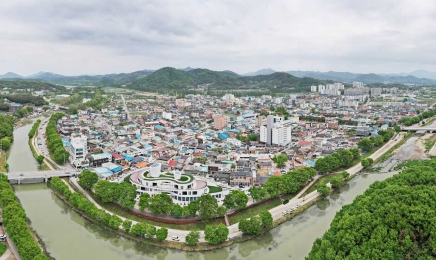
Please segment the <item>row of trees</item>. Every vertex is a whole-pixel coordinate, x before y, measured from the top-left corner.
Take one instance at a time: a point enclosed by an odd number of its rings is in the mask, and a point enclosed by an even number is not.
[[[339,259],[434,259],[435,253],[436,226],[434,224],[436,220],[436,195],[436,160],[425,160],[420,162],[415,161],[402,172],[382,182],[374,182],[364,194],[357,197],[352,204],[345,206],[337,213],[328,230],[321,238],[316,239],[311,251],[306,259],[312,260]]]
[[[58,120],[62,118],[65,115],[62,113],[54,113],[50,118],[46,128],[46,132],[47,146],[55,162],[62,165],[68,160],[69,156],[70,156],[68,151],[63,147],[62,139],[58,133],[56,125]]]
[[[362,138],[358,143],[358,147],[364,151],[369,151],[373,148],[382,146],[383,144],[387,142],[394,136],[395,132],[392,128],[387,130],[379,130],[378,133],[378,137],[376,137]]]
[[[2,214],[4,226],[9,236],[15,244],[22,259],[27,260],[48,260],[49,258],[42,253],[40,247],[32,236],[30,228],[28,226],[26,214],[20,203],[18,202],[6,175],[0,173],[0,207],[4,209]]]
[[[33,125],[31,129],[28,134],[29,139],[33,138],[34,137],[37,130],[41,122],[41,121],[39,118]]]
[[[281,194],[288,193],[295,193],[301,189],[309,180],[316,176],[316,172],[314,169],[307,167],[291,171],[281,176],[272,176],[267,180],[262,188],[250,188],[249,190],[250,194],[254,200],[258,199],[262,199],[267,196],[272,197],[277,197]],[[264,191],[260,190],[263,189]]]
[[[240,134],[238,134],[234,137],[244,143],[250,141],[258,141],[258,135],[254,133],[250,134],[244,136]]]
[[[344,167],[348,167],[352,166],[353,161],[360,158],[360,154],[359,150],[355,148],[356,149],[342,150],[338,151],[329,156],[317,159],[315,163],[315,167],[314,168],[318,171],[324,173],[328,173],[333,171]]]
[[[127,219],[123,221],[121,218],[116,215],[112,215],[106,212],[102,209],[99,209],[92,203],[82,195],[76,192],[71,192],[67,184],[65,184],[59,177],[55,177],[51,179],[51,183],[52,187],[63,195],[76,207],[85,213],[92,218],[103,224],[108,226],[116,230],[121,229],[134,235],[143,237],[145,235],[149,238],[155,237],[160,240],[166,240],[169,231],[165,228],[161,228],[157,230],[155,226],[146,223],[140,222],[133,225],[132,221]]]
[[[424,118],[425,119],[435,116],[433,115],[436,115],[436,109],[432,109],[434,110],[429,110],[421,113],[420,115],[413,117],[408,117],[402,118],[400,122],[404,124],[406,126],[410,126],[417,123],[421,122]]]

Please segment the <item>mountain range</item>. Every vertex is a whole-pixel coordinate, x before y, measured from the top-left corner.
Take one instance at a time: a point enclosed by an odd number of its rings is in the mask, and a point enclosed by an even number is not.
[[[167,67],[157,70],[143,70],[127,73],[96,75],[66,76],[49,72],[41,72],[25,77],[12,72],[0,75],[0,79],[31,79],[42,80],[52,84],[71,85],[119,86],[124,85],[135,88],[150,88],[152,85],[161,84],[172,88],[177,87],[182,87],[195,86],[203,84],[211,84],[220,88],[241,87],[251,85],[255,87],[266,83],[273,84],[278,84],[277,88],[283,86],[294,87],[300,87],[301,82],[311,82],[315,85],[326,81],[350,83],[354,81],[359,81],[366,84],[379,83],[424,84],[436,84],[436,73],[431,72],[424,70],[417,70],[409,73],[385,74],[340,72],[330,71],[326,72],[312,71],[293,71],[277,72],[270,68],[267,68],[252,72],[240,75],[234,72],[228,70],[222,71],[214,71],[206,69],[197,69],[189,67],[177,69]],[[272,77],[266,77],[271,75],[275,75]]]

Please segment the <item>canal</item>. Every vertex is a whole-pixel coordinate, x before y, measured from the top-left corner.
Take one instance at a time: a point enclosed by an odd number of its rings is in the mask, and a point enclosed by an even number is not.
[[[231,259],[303,259],[309,252],[315,239],[321,236],[328,228],[337,211],[339,211],[343,205],[351,203],[356,196],[363,193],[373,182],[380,181],[392,176],[394,173],[383,173],[358,176],[327,198],[320,201],[305,212],[292,220],[253,240],[214,251],[199,253],[184,252],[170,249],[164,249],[126,239],[88,221],[72,210],[52,193],[50,189],[44,184],[35,184],[15,185],[16,194],[20,200],[31,222],[32,227],[42,239],[50,255],[58,260],[95,259],[113,260],[118,259],[192,259],[218,260]],[[37,166],[28,147],[27,140],[27,134],[31,126],[27,125],[15,130],[14,135],[15,141],[8,161],[11,169],[34,170]],[[19,142],[20,138],[26,142]],[[12,152],[17,149],[21,152]],[[401,149],[405,151],[413,149]],[[25,161],[21,158],[29,158]]]

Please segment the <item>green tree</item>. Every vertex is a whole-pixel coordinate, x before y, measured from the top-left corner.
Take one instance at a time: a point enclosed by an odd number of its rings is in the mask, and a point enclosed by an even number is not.
[[[183,214],[183,210],[181,206],[177,204],[175,204],[172,209],[171,212],[172,215],[176,217],[181,217]]]
[[[342,176],[338,175],[334,176],[333,178],[331,178],[330,182],[333,188],[337,188],[337,187],[341,186],[343,180]]]
[[[43,162],[45,158],[43,155],[38,155],[36,158],[36,160],[40,166],[41,166],[41,165]]]
[[[132,221],[127,219],[122,223],[122,228],[127,232],[129,232],[132,226]]]
[[[248,197],[245,193],[244,191],[238,190],[232,190],[229,194],[225,196],[223,204],[224,204],[226,208],[231,209],[241,209],[245,208],[248,202]]]
[[[114,229],[118,229],[123,222],[117,215],[112,215],[109,222],[109,226]]]
[[[149,207],[150,195],[147,193],[143,193],[140,195],[140,199],[138,205],[141,211],[145,211],[143,210]]]
[[[199,214],[202,219],[211,219],[216,217],[217,216],[218,204],[216,198],[212,197],[210,194],[207,194],[203,195],[197,200],[198,204],[198,210]]]
[[[271,214],[268,210],[263,210],[265,211],[261,211],[259,215],[262,225],[262,226],[267,227],[271,227],[273,224],[273,218]]]
[[[156,232],[156,238],[161,241],[162,241],[166,239],[168,235],[168,229],[161,227],[163,228],[158,229]]]
[[[318,184],[317,187],[316,186],[318,192],[324,197],[329,195],[330,193],[330,188],[325,184]]]
[[[156,227],[150,224],[148,224],[146,228],[146,236],[149,238],[153,238],[156,234]]]
[[[258,135],[253,133],[254,134],[249,134],[248,137],[249,140],[252,141],[258,141]]]
[[[96,197],[97,195],[104,203],[111,202],[117,202],[120,196],[120,187],[118,183],[106,181],[107,180],[101,180],[96,183],[94,189]]]
[[[247,235],[255,235],[259,234],[261,222],[259,217],[255,216],[248,220],[244,219],[240,221],[238,225],[238,229],[242,232]]]
[[[394,126],[394,131],[398,133],[401,131],[401,127],[397,125]]]
[[[219,217],[223,217],[226,213],[227,212],[227,208],[224,206],[219,206],[217,210],[217,214]]]
[[[263,187],[271,197],[276,197],[283,193],[285,190],[285,185],[281,176],[271,176],[265,183]]]
[[[236,167],[235,163],[234,165],[233,163],[231,166],[231,170],[232,168],[234,170]]]
[[[343,171],[342,173],[341,171],[341,175],[343,179],[345,179],[349,177],[350,175],[347,171]]]
[[[361,161],[361,165],[365,168],[367,168],[369,165],[369,163],[367,159],[362,159]]]
[[[131,231],[130,229],[131,234],[135,235],[139,237],[144,237],[145,233],[146,235],[147,224],[143,222],[141,222],[132,226]]]
[[[5,151],[9,150],[11,146],[11,138],[9,137],[5,137],[0,140],[1,144],[2,150]],[[1,128],[0,130],[1,132]]]
[[[78,182],[81,187],[87,190],[91,190],[94,185],[98,182],[98,177],[97,173],[93,172],[89,170],[83,170],[78,176],[79,178]]]
[[[227,227],[223,224],[220,224],[216,227],[211,225],[207,225],[204,232],[205,234],[205,240],[211,244],[218,244],[223,242],[227,240],[228,238],[229,231]]]
[[[186,206],[187,208],[188,213],[189,211],[189,215],[185,215],[184,213],[185,216],[195,216],[197,211],[199,210],[199,205],[198,201],[192,201]]]
[[[368,151],[372,149],[373,145],[373,144],[369,138],[362,138],[358,143],[358,147],[363,150],[366,151]]]
[[[137,187],[127,182],[122,182],[119,186],[120,193],[119,198],[119,203],[122,208],[127,209],[133,209],[136,202],[135,200],[137,193]]]
[[[160,193],[162,194],[157,194],[150,198],[149,202],[149,206],[148,208],[152,213],[156,215],[161,214],[169,214],[173,206],[172,198],[167,194],[165,193]]]
[[[196,231],[190,231],[188,235],[185,238],[186,241],[188,245],[193,246],[197,245],[197,244],[199,241],[200,236],[200,232]]]
[[[248,191],[249,191],[250,195],[253,199],[253,200],[258,201],[262,200],[262,199],[266,198],[267,194],[266,190],[260,187],[256,187],[252,186],[254,187],[250,187]]]
[[[29,106],[27,107],[26,108],[26,109],[28,113],[32,113],[34,111],[33,107]]]
[[[276,163],[278,167],[283,167],[285,166],[287,161],[288,161],[288,158],[286,154],[281,154],[279,155],[275,155],[272,160]]]

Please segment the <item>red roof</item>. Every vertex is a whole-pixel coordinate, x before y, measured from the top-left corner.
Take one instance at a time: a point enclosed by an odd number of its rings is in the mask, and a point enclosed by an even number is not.
[[[114,159],[114,160],[123,159],[124,157],[116,153],[112,153],[112,155]]]
[[[312,144],[312,142],[308,141],[300,140],[297,144],[297,146],[311,146]]]
[[[173,167],[177,165],[177,161],[173,160],[172,160],[170,161],[169,161],[168,165]]]

